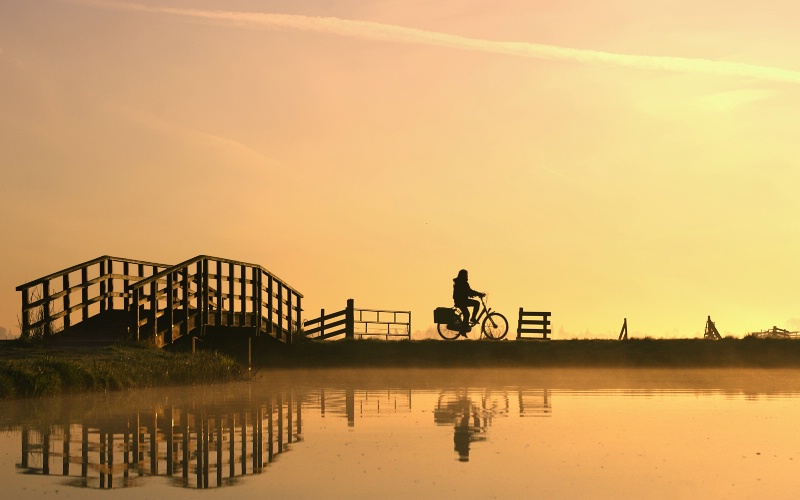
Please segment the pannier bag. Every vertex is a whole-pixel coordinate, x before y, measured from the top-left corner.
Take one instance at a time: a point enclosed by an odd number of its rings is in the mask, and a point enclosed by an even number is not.
[[[455,312],[452,307],[439,307],[434,310],[434,322],[438,324],[449,324],[453,323],[456,319]]]

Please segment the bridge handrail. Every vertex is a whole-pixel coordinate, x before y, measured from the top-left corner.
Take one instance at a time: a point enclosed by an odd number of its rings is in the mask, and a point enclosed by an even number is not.
[[[168,275],[197,262],[204,259],[212,260],[218,262],[253,268],[258,269],[267,274],[280,283],[284,287],[288,289],[301,298],[304,296],[286,283],[287,282],[262,266],[258,264],[249,263],[230,259],[216,257],[208,255],[199,255],[181,263],[171,266],[157,274],[153,275],[132,285],[131,289],[142,287],[156,280],[163,279]]]
[[[291,342],[293,329],[301,324],[301,301],[303,295],[263,267],[257,264],[206,255],[198,255],[137,282],[130,287],[130,335],[138,340],[152,336],[157,343],[170,343],[189,332],[190,328],[200,326],[203,333],[205,326],[243,326],[255,328],[258,336],[262,331],[282,339],[286,334],[286,341]],[[210,271],[212,263],[217,272]],[[239,277],[234,271],[239,269]]]
[[[44,282],[52,280],[82,269],[101,262],[110,260],[118,262],[125,263],[149,266],[164,267],[169,267],[168,265],[160,263],[151,262],[104,255],[100,257],[90,260],[37,279],[16,287],[16,291],[20,291],[31,288]]]
[[[63,328],[71,327],[70,314],[83,310],[82,321],[89,318],[89,306],[100,302],[100,312],[114,308],[113,297],[128,298],[127,289],[130,282],[142,279],[145,266],[156,271],[168,266],[158,263],[104,255],[17,286],[16,291],[22,292],[22,302],[21,335],[26,338],[39,329],[45,335],[55,332],[59,327],[56,321],[63,320]],[[80,284],[70,286],[70,274],[81,271]],[[71,293],[81,290],[80,303],[72,305],[70,298]],[[124,281],[125,290],[121,292],[113,290],[114,280]],[[51,282],[61,279],[60,291],[51,293]],[[98,276],[88,279],[89,271],[94,265],[99,267]],[[123,274],[113,272],[114,263],[124,264]],[[89,297],[90,287],[99,284],[99,292]],[[139,266],[139,274],[131,274],[128,265]],[[37,287],[41,287],[41,295],[36,297]],[[61,311],[53,311],[60,305]]]

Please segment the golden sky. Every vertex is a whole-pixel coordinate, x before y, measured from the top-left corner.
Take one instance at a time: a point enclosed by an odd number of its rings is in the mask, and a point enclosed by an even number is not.
[[[725,336],[776,326],[799,330],[800,152],[796,121],[800,104],[799,5],[796,1],[582,0],[323,1],[221,0],[4,0],[0,4],[0,189],[2,194],[0,292],[0,326],[16,332],[20,303],[16,285],[104,254],[172,264],[203,253],[261,264],[304,293],[305,318],[342,307],[349,297],[361,308],[412,310],[413,329],[421,333],[433,326],[432,309],[451,304],[452,277],[466,267],[473,287],[490,293],[490,305],[506,314],[515,329],[517,308],[552,310],[555,338],[616,337],[626,316],[631,336],[698,337],[709,314]]]

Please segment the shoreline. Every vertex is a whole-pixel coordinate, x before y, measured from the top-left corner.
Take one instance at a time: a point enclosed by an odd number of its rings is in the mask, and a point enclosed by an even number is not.
[[[254,342],[252,355],[253,365],[263,368],[366,367],[410,367],[433,368],[468,367],[590,367],[625,368],[647,367],[670,368],[710,368],[731,367],[754,368],[800,368],[800,341],[787,339],[757,339],[753,338],[712,340],[698,339],[647,339],[595,340],[455,341],[421,340],[417,341],[345,340],[330,342],[310,342],[287,346],[272,346]]]
[[[251,356],[253,371],[248,370],[247,342],[237,343],[235,348],[214,341],[204,342],[205,348],[195,354],[163,350],[142,345],[121,344],[100,348],[51,348],[44,344],[6,343],[0,347],[0,399],[43,397],[66,393],[117,391],[159,387],[197,385],[248,380],[254,373],[275,370],[346,368],[454,369],[495,368],[547,369],[551,368],[620,369],[654,368],[665,369],[731,368],[786,369],[800,368],[800,341],[788,339],[729,338],[718,340],[689,339],[567,340],[531,341],[345,340],[284,345],[269,337],[253,338]]]

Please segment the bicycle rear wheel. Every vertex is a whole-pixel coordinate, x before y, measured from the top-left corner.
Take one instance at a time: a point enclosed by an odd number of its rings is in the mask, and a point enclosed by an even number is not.
[[[508,320],[501,314],[496,312],[492,312],[482,321],[482,333],[489,339],[498,340],[504,338],[508,331]]]
[[[440,323],[437,324],[437,330],[440,336],[441,337],[446,340],[455,340],[461,334],[462,328],[461,313],[458,308],[453,308],[453,318],[448,324]]]
[[[437,329],[439,334],[443,339],[448,340],[455,340],[461,333],[458,328],[454,329],[450,328],[455,326],[455,325],[437,324]]]

